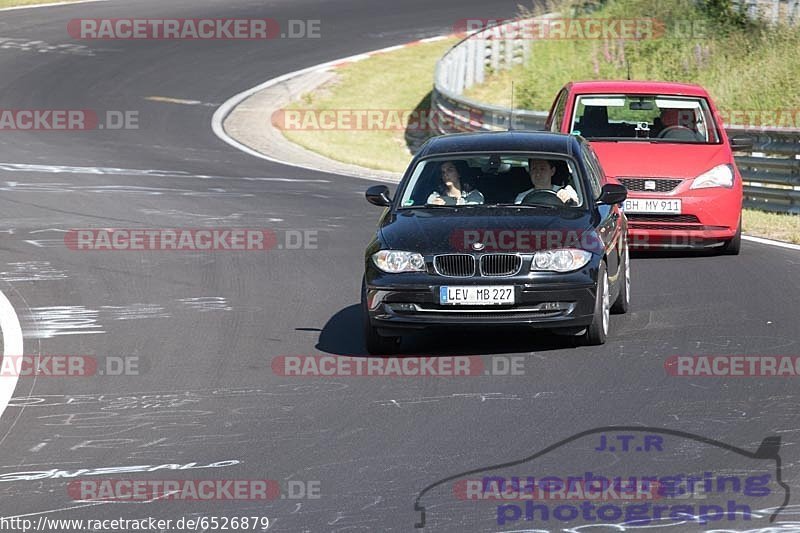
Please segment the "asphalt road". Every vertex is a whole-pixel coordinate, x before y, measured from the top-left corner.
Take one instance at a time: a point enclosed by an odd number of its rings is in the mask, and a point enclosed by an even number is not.
[[[363,355],[358,302],[362,254],[379,212],[362,198],[367,181],[280,166],[242,154],[213,136],[210,116],[226,98],[272,77],[337,58],[452,31],[457,19],[512,15],[516,2],[475,0],[401,1],[339,0],[112,2],[0,12],[0,108],[130,110],[139,112],[139,129],[56,132],[2,131],[0,137],[0,288],[16,309],[24,334],[24,354],[84,354],[104,360],[137,357],[138,375],[20,378],[0,421],[0,515],[7,517],[82,519],[268,516],[271,531],[411,531],[420,518],[413,505],[421,490],[439,480],[473,469],[523,458],[582,431],[605,426],[642,426],[687,432],[752,452],[768,436],[781,436],[782,481],[800,495],[798,378],[675,378],[664,370],[669,355],[798,355],[799,253],[745,241],[740,257],[665,255],[633,258],[632,313],[613,317],[611,338],[605,346],[575,348],[562,338],[517,332],[412,340],[409,349],[417,353],[522,358],[523,375],[460,377],[284,377],[272,372],[271,361],[280,355]],[[318,248],[264,252],[80,252],[64,246],[65,229],[118,228],[262,228],[318,232]],[[319,19],[322,38],[261,41],[74,41],[67,32],[67,21],[82,17]],[[303,486],[316,497],[259,500],[76,502],[69,483],[87,479],[276,479],[284,491]],[[668,435],[663,450],[638,455],[667,471],[756,472],[748,460],[715,445],[696,455],[690,438]],[[451,496],[425,504],[430,531],[511,531],[534,526],[524,521],[493,526],[492,505],[459,507]],[[591,447],[572,444],[549,455],[548,474],[567,476],[573,469],[626,462],[626,453],[600,454]],[[764,527],[763,520],[724,522],[727,532]],[[776,518],[788,532],[795,517],[790,506]],[[563,530],[574,522],[538,522],[538,530]],[[93,468],[151,466],[113,474]],[[195,101],[191,104],[151,100],[148,96]],[[698,530],[707,526],[673,525],[671,531]]]

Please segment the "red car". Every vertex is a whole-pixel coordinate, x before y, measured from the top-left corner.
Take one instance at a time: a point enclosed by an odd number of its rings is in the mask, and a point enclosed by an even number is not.
[[[715,248],[726,254],[739,254],[741,240],[742,180],[734,161],[732,150],[752,147],[752,140],[745,138],[728,139],[718,112],[707,91],[698,85],[666,82],[624,81],[585,81],[567,83],[556,97],[546,123],[546,130],[580,135],[588,140],[600,161],[609,183],[620,183],[630,191],[623,207],[629,222],[630,245],[635,248]]]

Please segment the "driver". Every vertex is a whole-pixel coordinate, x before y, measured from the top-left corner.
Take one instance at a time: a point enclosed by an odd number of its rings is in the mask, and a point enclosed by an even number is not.
[[[529,159],[529,174],[533,187],[518,194],[515,200],[514,204],[521,204],[524,198],[533,191],[544,189],[555,192],[558,198],[565,203],[572,201],[576,204],[580,203],[576,190],[570,185],[560,187],[552,183],[552,179],[556,172],[556,168],[552,161],[543,159]]]

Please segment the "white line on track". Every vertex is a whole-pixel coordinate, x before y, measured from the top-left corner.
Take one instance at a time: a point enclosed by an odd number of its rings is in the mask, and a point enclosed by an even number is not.
[[[4,293],[0,292],[0,329],[2,330],[3,342],[3,357],[18,356],[23,355],[23,337],[19,319],[12,305]],[[18,373],[11,373],[16,375],[0,376],[0,416],[1,418],[15,390],[19,377]]]
[[[753,236],[744,235],[741,237],[745,240],[762,244],[774,246],[793,250],[800,251],[800,245],[782,242]]]
[[[305,182],[318,183],[329,183],[329,180],[317,179],[250,177],[238,177],[192,174],[188,172],[152,169],[131,169],[111,167],[82,167],[58,165],[25,164],[21,163],[6,163],[0,162],[0,171],[13,172],[31,172],[61,174],[81,174],[158,177],[175,178],[216,179],[251,181]]]
[[[76,1],[55,2],[49,3],[37,4],[17,6],[2,8],[0,8],[0,11],[9,11],[18,10],[40,8],[49,7],[64,6],[90,3],[105,2],[109,0],[78,0]]]

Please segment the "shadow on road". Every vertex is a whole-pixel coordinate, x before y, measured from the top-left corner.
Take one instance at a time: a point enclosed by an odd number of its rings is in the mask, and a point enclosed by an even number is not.
[[[630,253],[632,259],[654,259],[677,258],[685,258],[687,259],[705,257],[721,257],[715,249],[687,250],[639,250],[631,249]]]
[[[568,349],[576,346],[576,338],[556,335],[544,330],[517,328],[461,328],[457,329],[434,330],[424,333],[411,333],[403,338],[400,354],[411,355],[481,355],[537,352]],[[355,304],[341,310],[331,317],[321,331],[316,349],[322,352],[339,355],[365,356],[366,352],[362,329],[361,305]]]

